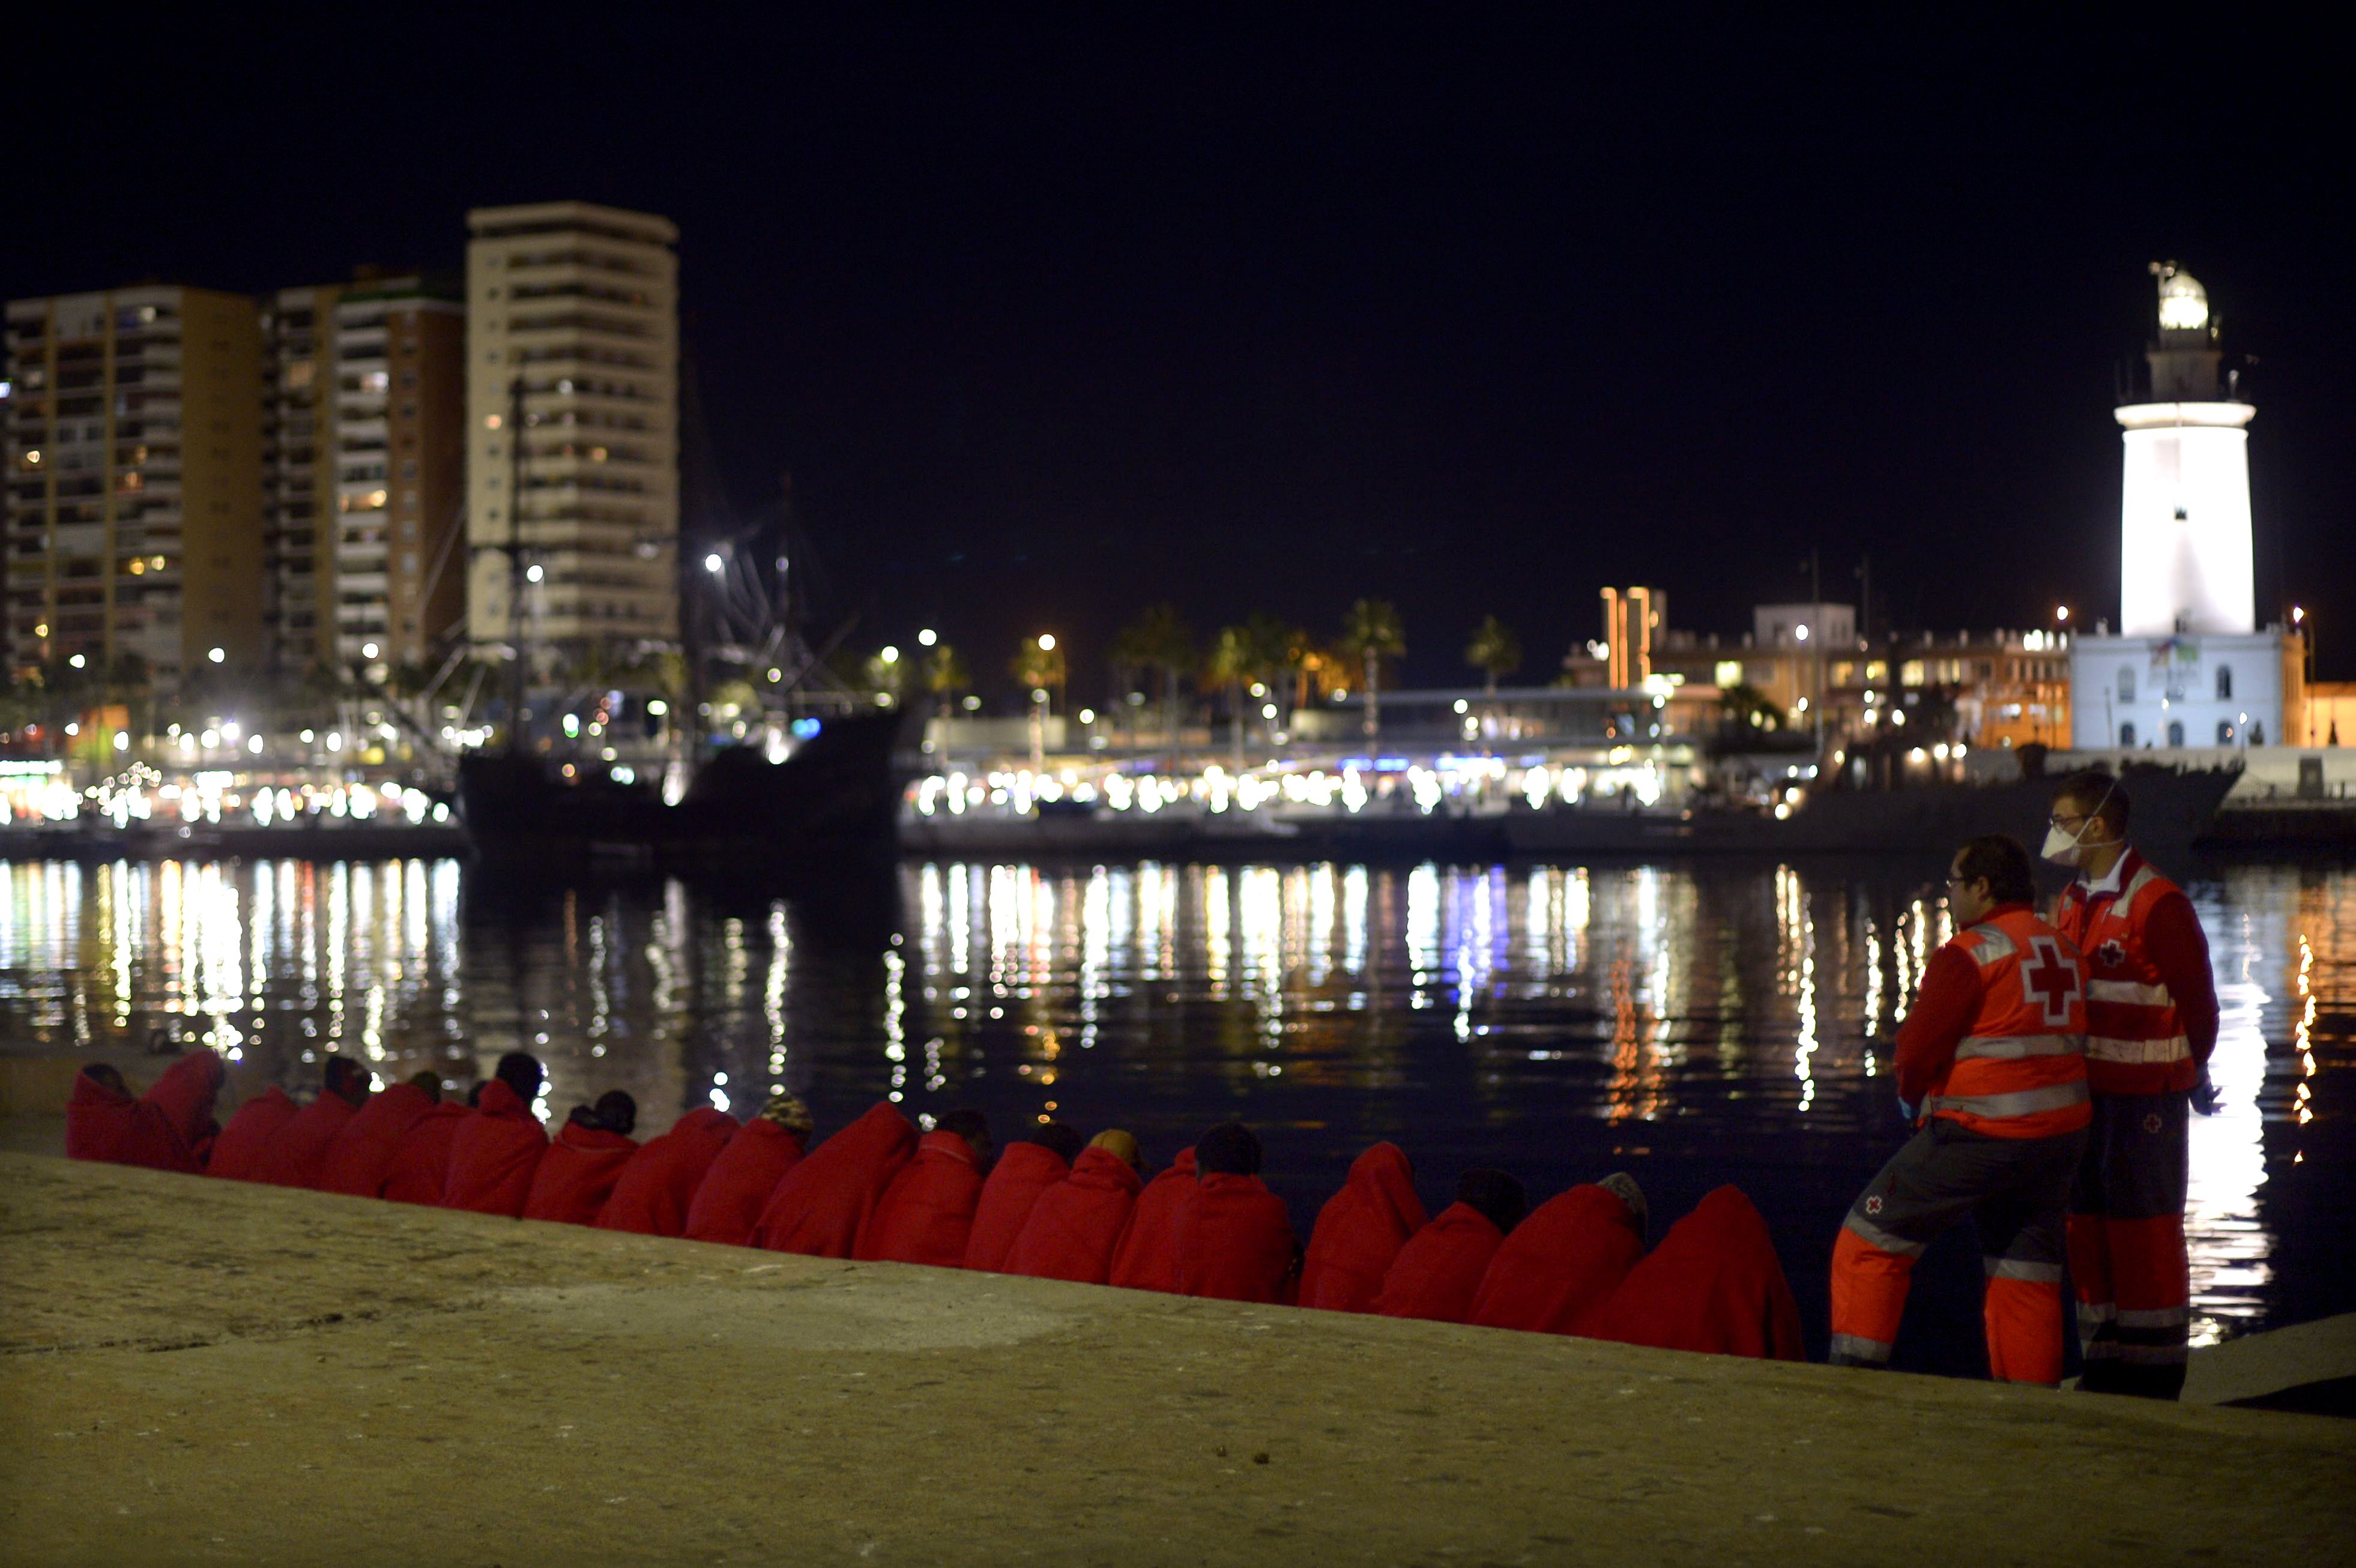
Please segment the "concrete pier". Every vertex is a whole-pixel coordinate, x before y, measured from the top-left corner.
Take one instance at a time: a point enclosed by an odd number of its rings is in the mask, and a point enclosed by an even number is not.
[[[1315,1563],[2098,1563],[2329,1561],[2343,1547],[2356,1423],[1641,1350],[1574,1339],[1226,1304],[898,1265],[833,1263],[0,1154],[0,1562],[31,1563],[1023,1563],[1116,1564]]]

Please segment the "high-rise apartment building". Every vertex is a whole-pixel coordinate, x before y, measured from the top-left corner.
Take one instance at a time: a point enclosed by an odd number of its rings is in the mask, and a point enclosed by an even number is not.
[[[455,281],[363,275],[352,284],[282,290],[264,315],[272,350],[270,475],[272,628],[276,664],[289,672],[323,660],[341,667],[432,663],[464,632],[465,316]]]
[[[661,218],[574,201],[472,210],[467,265],[468,592],[469,636],[477,645],[506,645],[519,634],[527,647],[555,651],[591,645],[666,643],[678,638],[678,355],[675,226]],[[519,540],[528,575],[519,617],[511,594],[510,549]]]
[[[175,285],[148,286],[11,302],[6,308],[11,407],[4,453],[9,496],[5,616],[11,656],[19,667],[80,654],[105,665],[133,655],[167,688],[198,667],[252,670],[267,653],[262,613],[262,348],[258,311],[250,298]]]

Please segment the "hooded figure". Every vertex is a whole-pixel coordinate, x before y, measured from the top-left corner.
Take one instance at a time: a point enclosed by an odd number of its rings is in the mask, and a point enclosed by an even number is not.
[[[1136,1166],[1136,1141],[1124,1132],[1108,1129],[1080,1152],[1067,1178],[1040,1194],[1001,1268],[1008,1274],[1094,1284],[1107,1284],[1115,1253],[1143,1183]]]
[[[668,1132],[647,1141],[629,1159],[594,1222],[600,1228],[670,1237],[681,1235],[695,1193],[716,1158],[738,1131],[738,1123],[728,1114],[708,1105],[686,1113]]]
[[[473,1105],[458,1100],[439,1100],[412,1123],[395,1147],[379,1194],[388,1200],[438,1207],[445,1188],[456,1131],[472,1115]],[[478,1100],[481,1085],[477,1084],[469,1098]]]
[[[963,1266],[975,1270],[1004,1271],[1007,1257],[1041,1195],[1069,1176],[1070,1163],[1081,1151],[1082,1140],[1076,1131],[1060,1122],[1046,1122],[1027,1140],[1010,1147],[997,1161],[986,1179],[975,1213]]]
[[[1589,1337],[1655,1347],[1767,1359],[1801,1360],[1804,1354],[1797,1309],[1764,1221],[1748,1197],[1730,1184],[1715,1189],[1690,1213],[1674,1225],[1655,1250],[1634,1267],[1608,1299],[1583,1317],[1577,1332]]]
[[[319,1187],[327,1158],[337,1139],[370,1097],[371,1074],[355,1060],[332,1054],[326,1059],[321,1092],[276,1134],[263,1157],[261,1179],[271,1184],[304,1188]]]
[[[899,1171],[913,1157],[917,1130],[895,1106],[882,1101],[801,1159],[778,1182],[761,1214],[755,1234],[755,1244],[768,1250],[836,1258],[851,1258],[866,1219]]]
[[[1178,1295],[1272,1304],[1281,1301],[1301,1253],[1284,1203],[1258,1178],[1262,1149],[1257,1136],[1240,1124],[1229,1123],[1212,1128],[1196,1146],[1197,1189],[1180,1206],[1175,1236],[1175,1283]]]
[[[1643,1254],[1646,1206],[1640,1187],[1625,1173],[1615,1173],[1598,1184],[1575,1186],[1537,1207],[1507,1236],[1489,1265],[1468,1320],[1483,1326],[1562,1334],[1585,1332],[1575,1326],[1583,1314],[1610,1296]]]
[[[1503,1171],[1478,1169],[1465,1172],[1459,1181],[1458,1200],[1408,1241],[1387,1274],[1374,1309],[1383,1316],[1466,1322],[1485,1273],[1505,1236],[1521,1220],[1526,1200],[1520,1182]]]
[[[220,1059],[209,1050],[200,1050],[177,1059],[143,1096],[133,1097],[116,1068],[105,1063],[92,1063],[77,1075],[67,1112],[66,1150],[70,1157],[190,1173],[201,1171],[209,1141],[215,1135],[213,1104],[224,1073]]]
[[[1377,1142],[1355,1158],[1344,1185],[1322,1209],[1304,1258],[1298,1304],[1302,1307],[1359,1313],[1371,1312],[1387,1272],[1406,1242],[1428,1221],[1414,1188],[1412,1168],[1403,1151],[1390,1142]]]
[[[594,1106],[576,1106],[539,1160],[523,1208],[522,1218],[584,1225],[594,1222],[639,1145],[629,1136],[635,1127],[635,1098],[619,1090],[603,1094]]]
[[[1195,1148],[1183,1148],[1171,1166],[1147,1184],[1136,1200],[1127,1227],[1117,1245],[1107,1283],[1119,1287],[1173,1292],[1177,1289],[1175,1248],[1180,1211],[1197,1190]]]
[[[207,1167],[207,1174],[233,1179],[262,1181],[267,1166],[270,1147],[281,1131],[295,1118],[301,1109],[278,1084],[271,1084],[261,1094],[243,1103],[214,1141]]]
[[[452,1142],[448,1170],[441,1202],[443,1207],[520,1218],[549,1138],[531,1107],[545,1076],[539,1061],[526,1052],[509,1052],[501,1058],[493,1078],[483,1084],[478,1104],[460,1121]]]
[[[737,1132],[714,1158],[689,1205],[682,1234],[686,1239],[735,1245],[751,1245],[761,1214],[782,1178],[802,1159],[813,1121],[808,1107],[797,1095],[780,1094],[771,1099],[758,1116]]]
[[[435,1108],[440,1100],[440,1081],[436,1073],[427,1070],[373,1095],[344,1125],[327,1153],[316,1186],[321,1190],[370,1198],[381,1197],[397,1152],[412,1129]]]
[[[923,1264],[938,1267],[961,1267],[968,1248],[991,1147],[985,1118],[978,1111],[959,1110],[942,1115],[934,1129],[921,1136],[914,1158],[897,1172],[861,1228],[852,1254],[862,1260]]]

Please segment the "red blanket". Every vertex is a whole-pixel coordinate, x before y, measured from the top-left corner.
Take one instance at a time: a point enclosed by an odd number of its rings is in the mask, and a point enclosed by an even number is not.
[[[322,1190],[371,1198],[381,1196],[395,1157],[412,1128],[436,1107],[437,1102],[416,1085],[402,1081],[374,1095],[343,1125],[327,1153],[316,1185]]]
[[[1298,1305],[1339,1311],[1371,1312],[1388,1268],[1406,1242],[1428,1221],[1414,1188],[1411,1166],[1403,1151],[1390,1142],[1378,1142],[1361,1154],[1352,1166],[1346,1183],[1321,1210],[1303,1263]]]
[[[1374,1310],[1385,1316],[1462,1322],[1467,1320],[1484,1273],[1504,1239],[1494,1223],[1470,1204],[1459,1202],[1448,1208],[1406,1243],[1386,1275]]]
[[[1285,1204],[1256,1176],[1213,1171],[1203,1176],[1194,1195],[1179,1208],[1175,1245],[1175,1279],[1177,1294],[1218,1299],[1276,1304],[1281,1299],[1299,1251]]]
[[[193,1173],[202,1168],[202,1157],[214,1132],[211,1107],[224,1072],[219,1056],[201,1049],[173,1062],[151,1089],[137,1098],[82,1073],[76,1077],[67,1113],[67,1154],[70,1157]]]
[[[584,1225],[593,1224],[639,1145],[627,1136],[568,1120],[547,1147],[535,1169],[522,1211],[522,1218]]]
[[[1581,1315],[1612,1293],[1644,1253],[1635,1216],[1618,1194],[1589,1183],[1565,1190],[1529,1213],[1499,1247],[1481,1284],[1469,1320],[1488,1327],[1569,1334]]]
[[[1004,1273],[1104,1285],[1109,1276],[1114,1253],[1135,1205],[1143,1180],[1132,1167],[1108,1149],[1089,1147],[1074,1161],[1069,1178],[1041,1193],[1003,1264]]]
[[[875,1203],[912,1157],[917,1136],[916,1127],[892,1104],[880,1102],[854,1122],[820,1144],[780,1179],[763,1211],[755,1232],[755,1244],[769,1250],[839,1258],[851,1257],[861,1231]]]
[[[1577,1331],[1588,1337],[1685,1350],[1796,1360],[1804,1355],[1797,1309],[1765,1222],[1747,1196],[1731,1185],[1719,1187],[1670,1230],[1658,1247],[1633,1268],[1605,1303],[1583,1317]]]
[[[380,1195],[389,1200],[438,1207],[445,1188],[456,1131],[472,1113],[462,1101],[444,1100],[432,1106],[412,1125],[398,1143],[387,1166]]]
[[[459,1121],[450,1149],[449,1168],[442,1197],[443,1207],[520,1218],[549,1138],[530,1107],[506,1082],[494,1078],[484,1084],[478,1105]]]
[[[986,1179],[975,1212],[963,1265],[969,1269],[1004,1271],[1006,1260],[1040,1196],[1067,1177],[1071,1168],[1061,1155],[1041,1144],[1017,1143],[1004,1151]]]
[[[737,1132],[737,1122],[726,1113],[706,1105],[684,1115],[669,1131],[649,1140],[630,1158],[595,1221],[598,1227],[674,1238],[681,1234],[696,1191],[718,1156]]]
[[[966,1138],[953,1131],[935,1130],[922,1136],[914,1158],[898,1171],[862,1226],[852,1254],[859,1259],[923,1264],[943,1267],[962,1267],[984,1181]]]
[[[273,1184],[304,1188],[317,1188],[330,1148],[359,1110],[343,1098],[324,1089],[281,1128],[264,1154],[261,1179]]]
[[[266,1168],[270,1147],[280,1132],[298,1115],[300,1108],[280,1087],[273,1083],[260,1095],[242,1104],[215,1141],[207,1167],[208,1174],[235,1179],[261,1181]]]
[[[1108,1281],[1115,1286],[1171,1292],[1177,1289],[1175,1246],[1180,1210],[1196,1189],[1194,1152],[1191,1147],[1182,1150],[1171,1167],[1148,1182],[1137,1199],[1127,1228],[1116,1248]]]
[[[744,1125],[716,1156],[689,1205],[682,1235],[688,1239],[734,1245],[751,1245],[761,1215],[782,1178],[804,1157],[805,1136],[767,1120],[756,1118]]]

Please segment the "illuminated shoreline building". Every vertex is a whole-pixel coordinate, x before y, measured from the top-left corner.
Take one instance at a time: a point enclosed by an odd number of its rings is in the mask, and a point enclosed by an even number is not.
[[[603,645],[638,649],[678,641],[679,383],[675,227],[662,218],[575,201],[477,209],[468,213],[466,379],[468,635],[475,646],[504,653],[519,628],[526,645],[568,655]],[[511,591],[511,549],[519,536],[526,570],[520,628]],[[519,379],[522,429],[514,429]]]
[[[2083,751],[2249,745],[2282,742],[2286,690],[2300,678],[2299,635],[2256,624],[2246,432],[2255,409],[2239,395],[2238,372],[2221,373],[2222,355],[2204,288],[2170,261],[2157,264],[2158,336],[2147,350],[2147,396],[2115,410],[2124,443],[2119,634],[2078,635],[2071,647],[2074,744]]]
[[[133,656],[162,688],[174,688],[197,670],[252,671],[264,661],[262,452],[262,344],[255,302],[244,296],[155,283],[110,291],[13,301],[6,306],[10,414],[4,452],[8,496],[6,624],[10,660],[18,668],[77,656],[114,669]]]

